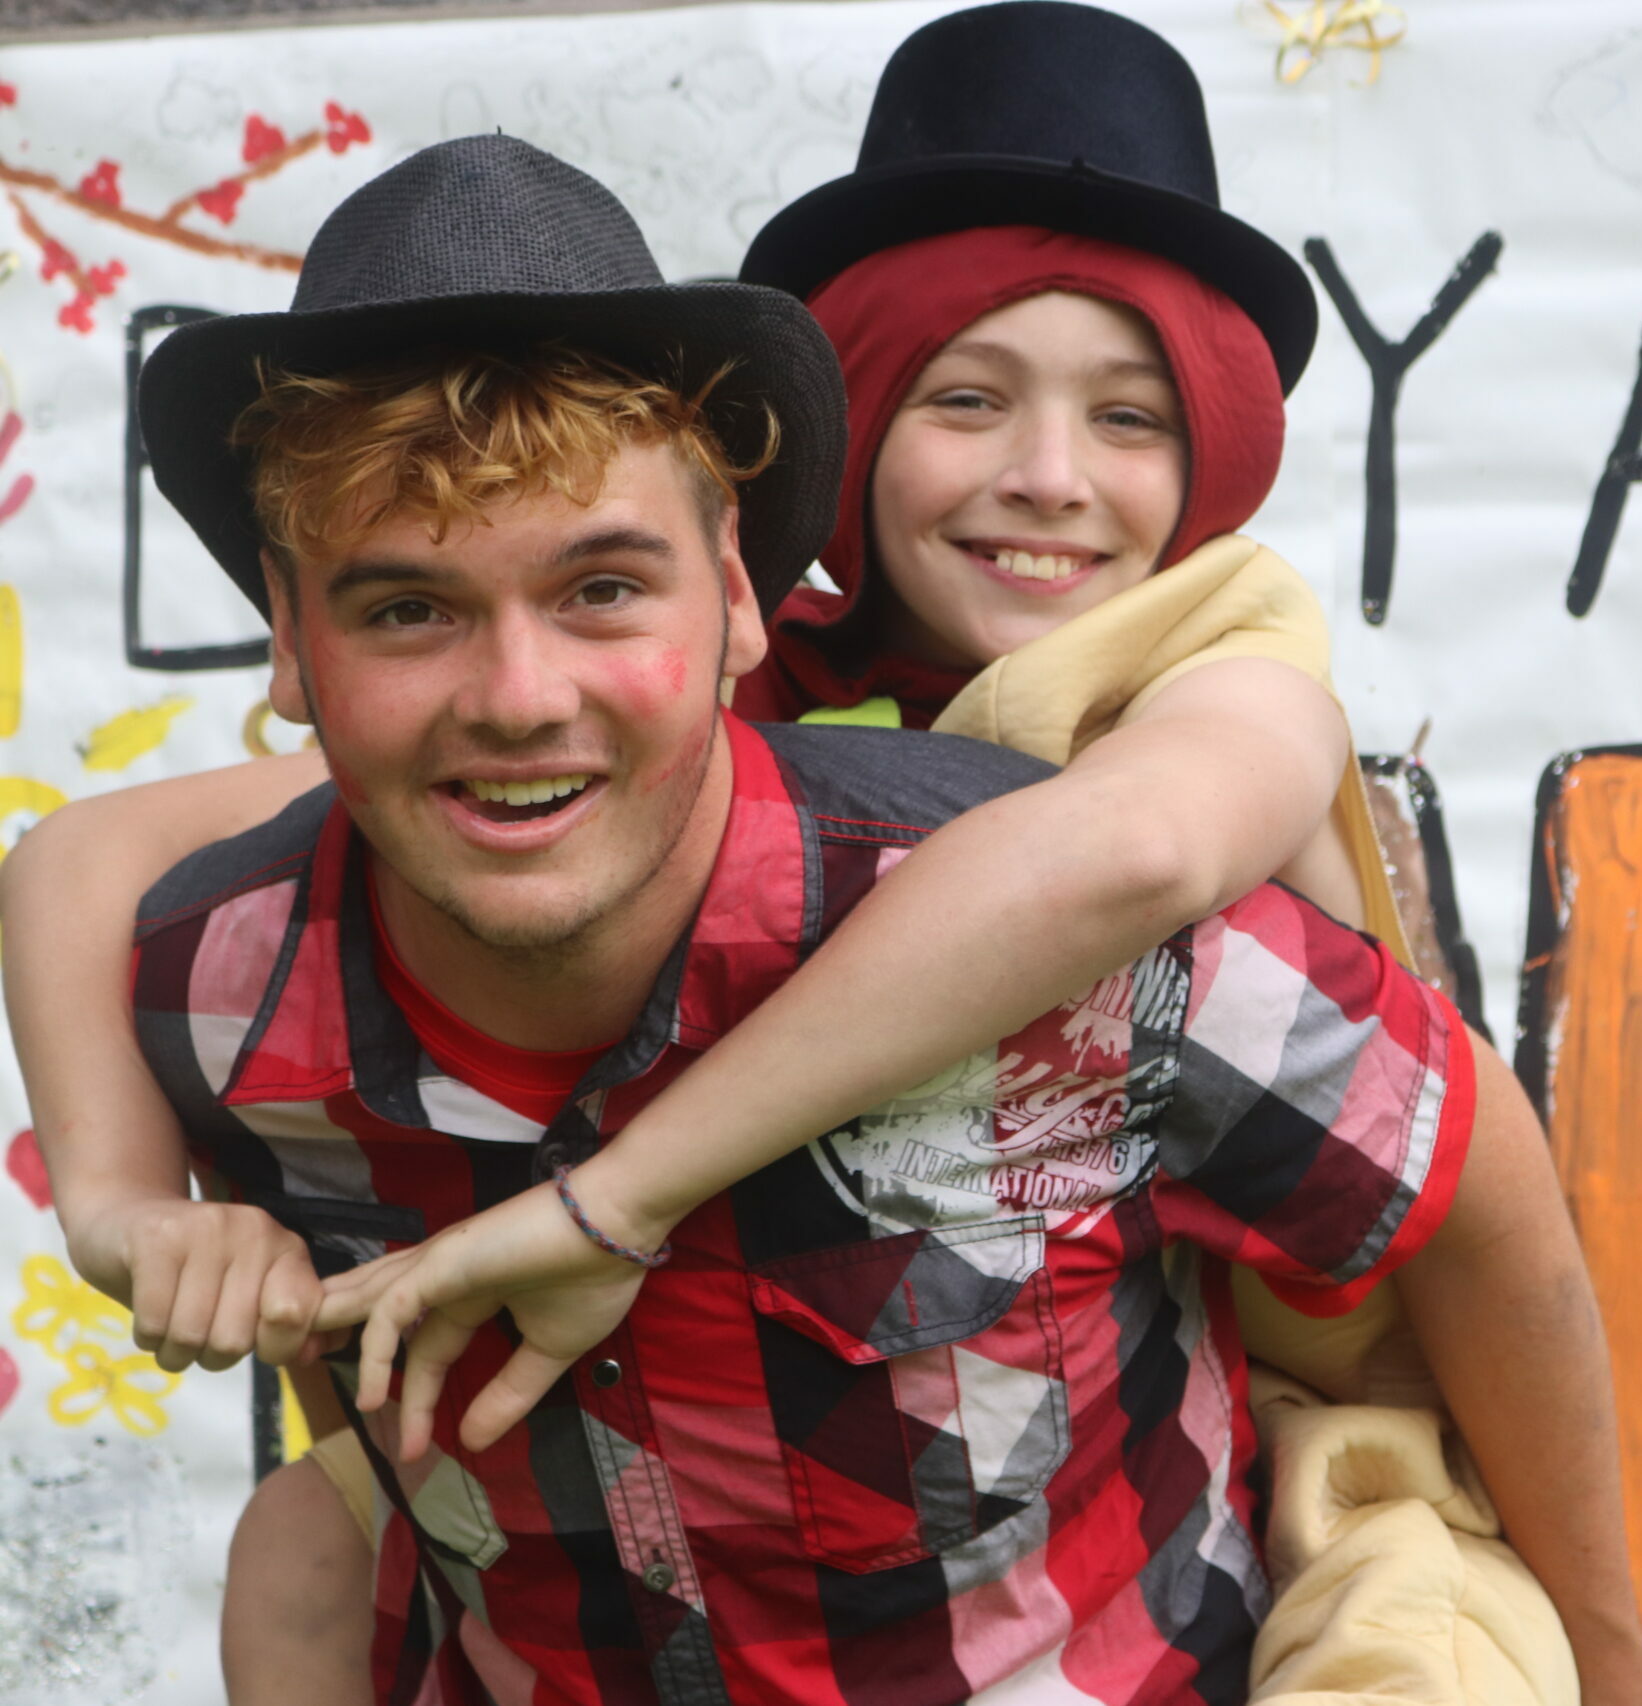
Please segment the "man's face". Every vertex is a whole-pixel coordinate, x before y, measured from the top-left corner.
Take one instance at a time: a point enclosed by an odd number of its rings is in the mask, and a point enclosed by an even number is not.
[[[459,523],[437,544],[423,518],[392,514],[360,544],[295,564],[295,600],[273,573],[274,708],[286,717],[314,720],[342,799],[377,855],[378,886],[391,921],[416,929],[454,919],[466,936],[493,948],[528,952],[595,940],[600,926],[624,927],[635,907],[693,903],[722,829],[705,786],[719,757],[718,690],[721,673],[742,674],[762,657],[764,640],[756,602],[736,547],[733,509],[709,544],[691,482],[669,446],[625,448],[608,466],[597,500],[585,507],[550,491],[493,506],[484,524]]]

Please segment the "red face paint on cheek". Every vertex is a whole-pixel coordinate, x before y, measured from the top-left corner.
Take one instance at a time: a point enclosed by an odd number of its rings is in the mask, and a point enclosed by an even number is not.
[[[644,792],[650,792],[664,785],[680,773],[693,771],[699,767],[704,752],[712,740],[718,724],[718,708],[714,707],[666,766],[645,784]]]
[[[348,807],[355,810],[368,806],[370,798],[357,778],[343,761],[332,752],[326,752],[328,766],[339,795]]]
[[[604,660],[602,667],[607,679],[620,695],[629,711],[640,718],[654,718],[664,711],[668,701],[678,698],[684,691],[689,677],[689,656],[682,647],[664,645],[639,656],[612,656]]]
[[[662,701],[658,688],[665,684],[649,660],[638,661],[629,657],[613,656],[604,660],[603,673],[613,692],[620,700],[625,713],[637,720],[646,721],[654,718]]]
[[[335,688],[336,669],[324,636],[307,634],[303,674],[304,692],[311,702],[309,708],[322,739],[327,764],[339,795],[346,805],[356,810],[369,805],[368,793],[340,752],[352,731],[348,694]]]

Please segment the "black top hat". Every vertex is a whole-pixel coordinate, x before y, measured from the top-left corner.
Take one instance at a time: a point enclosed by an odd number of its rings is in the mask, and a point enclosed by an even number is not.
[[[1230,297],[1251,317],[1270,345],[1285,392],[1294,387],[1309,357],[1318,325],[1315,298],[1300,265],[1272,240],[1220,210],[1215,167],[1200,88],[1186,59],[1153,31],[1127,18],[1067,0],[1013,0],[952,13],[917,30],[891,55],[869,114],[856,170],[801,197],[766,225],[750,246],[741,277],[803,296],[864,256],[917,238],[988,225],[1036,225],[1129,245],[1174,260]]]
[[[610,192],[581,172],[515,138],[478,135],[425,148],[354,192],[324,221],[306,257],[290,311],[225,317],[180,327],[160,344],[142,370],[138,398],[141,424],[156,482],[247,596],[267,615],[259,552],[262,542],[248,493],[249,457],[227,443],[233,420],[258,395],[257,357],[306,373],[334,372],[434,343],[481,350],[555,339],[691,390],[731,359],[737,363],[706,403],[706,413],[733,460],[754,462],[765,446],[767,402],[781,423],[777,460],[742,488],[741,546],[763,610],[770,612],[813,560],[831,532],[845,443],[844,404],[836,357],[806,309],[781,292],[736,283],[665,284],[632,218]]]

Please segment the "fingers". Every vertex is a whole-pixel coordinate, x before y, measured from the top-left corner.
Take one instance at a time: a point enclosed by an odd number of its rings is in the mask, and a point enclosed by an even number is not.
[[[132,1332],[135,1343],[143,1352],[156,1353],[165,1344],[184,1263],[185,1251],[156,1240],[140,1261],[133,1263],[131,1273]]]
[[[195,1364],[211,1372],[228,1368],[267,1340],[271,1361],[288,1362],[301,1351],[311,1318],[320,1301],[319,1285],[302,1241],[259,1210],[236,1205],[183,1203],[151,1216],[134,1230],[131,1275],[134,1340],[167,1372],[180,1372]]]
[[[471,1341],[477,1326],[461,1324],[436,1309],[425,1317],[408,1344],[400,1401],[400,1457],[407,1462],[419,1459],[431,1441],[434,1415],[449,1369]]]
[[[365,1323],[359,1342],[359,1379],[355,1400],[362,1411],[374,1411],[387,1401],[393,1365],[401,1339],[423,1313],[423,1304],[411,1278],[422,1249],[418,1247],[385,1256],[322,1281],[322,1298],[311,1323],[312,1336],[305,1353],[313,1357],[341,1347],[349,1337],[349,1328]]]
[[[394,1361],[401,1341],[423,1315],[423,1300],[415,1282],[414,1272],[407,1272],[401,1280],[389,1280],[370,1307],[359,1342],[359,1380],[357,1402],[362,1411],[376,1410],[387,1400]]]
[[[221,1278],[215,1300],[215,1307],[208,1318],[205,1340],[193,1350],[193,1359],[207,1372],[220,1372],[241,1360],[251,1351],[257,1338],[263,1265],[257,1261],[233,1260]],[[193,1342],[182,1337],[187,1321],[174,1310],[170,1335],[158,1359],[163,1367],[187,1365],[185,1358]],[[184,1270],[184,1287],[190,1284],[190,1268],[199,1266],[192,1262]],[[173,1363],[162,1360],[167,1354],[177,1360]]]
[[[278,1367],[298,1361],[310,1336],[310,1327],[325,1295],[305,1249],[284,1251],[268,1269],[261,1283],[254,1348],[260,1359]]]
[[[313,1322],[314,1330],[324,1332],[355,1326],[367,1319],[379,1298],[407,1269],[416,1265],[426,1247],[418,1246],[382,1257],[322,1281],[323,1298]]]
[[[479,1323],[495,1311],[496,1302],[467,1297],[453,1314],[435,1306],[450,1281],[447,1240],[436,1239],[325,1280],[324,1297],[312,1326],[325,1334],[361,1321],[356,1401],[361,1412],[375,1411],[388,1400],[394,1362],[402,1341],[407,1347],[399,1400],[399,1452],[404,1461],[414,1461],[425,1452],[432,1438],[433,1418],[451,1365],[467,1347]]]
[[[324,1357],[341,1350],[346,1346],[351,1336],[350,1331],[346,1328],[323,1332],[309,1332],[298,1353],[292,1360],[292,1366],[307,1367]]]
[[[166,1247],[156,1253],[155,1274],[151,1279],[146,1258],[134,1272],[134,1301],[140,1297],[144,1306],[138,1346],[151,1351],[157,1364],[167,1372],[180,1373],[197,1362],[217,1372],[245,1356],[254,1338],[257,1292],[251,1275],[224,1258],[218,1239],[209,1236],[192,1241],[181,1254]]]
[[[460,1423],[460,1442],[472,1452],[486,1449],[522,1421],[570,1366],[570,1362],[547,1356],[530,1345],[523,1343],[472,1401]]]

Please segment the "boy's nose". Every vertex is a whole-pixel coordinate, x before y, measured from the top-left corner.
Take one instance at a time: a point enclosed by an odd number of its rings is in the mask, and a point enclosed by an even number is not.
[[[1093,503],[1094,489],[1078,434],[1071,423],[1039,417],[1022,433],[1011,448],[1013,452],[999,478],[999,496],[1012,506],[1029,508],[1048,516],[1081,510]]]
[[[581,709],[581,690],[568,666],[571,643],[530,612],[503,613],[488,624],[482,642],[473,647],[470,669],[458,692],[455,708],[460,719],[470,727],[481,727],[508,741],[521,741],[539,730],[573,721]]]

